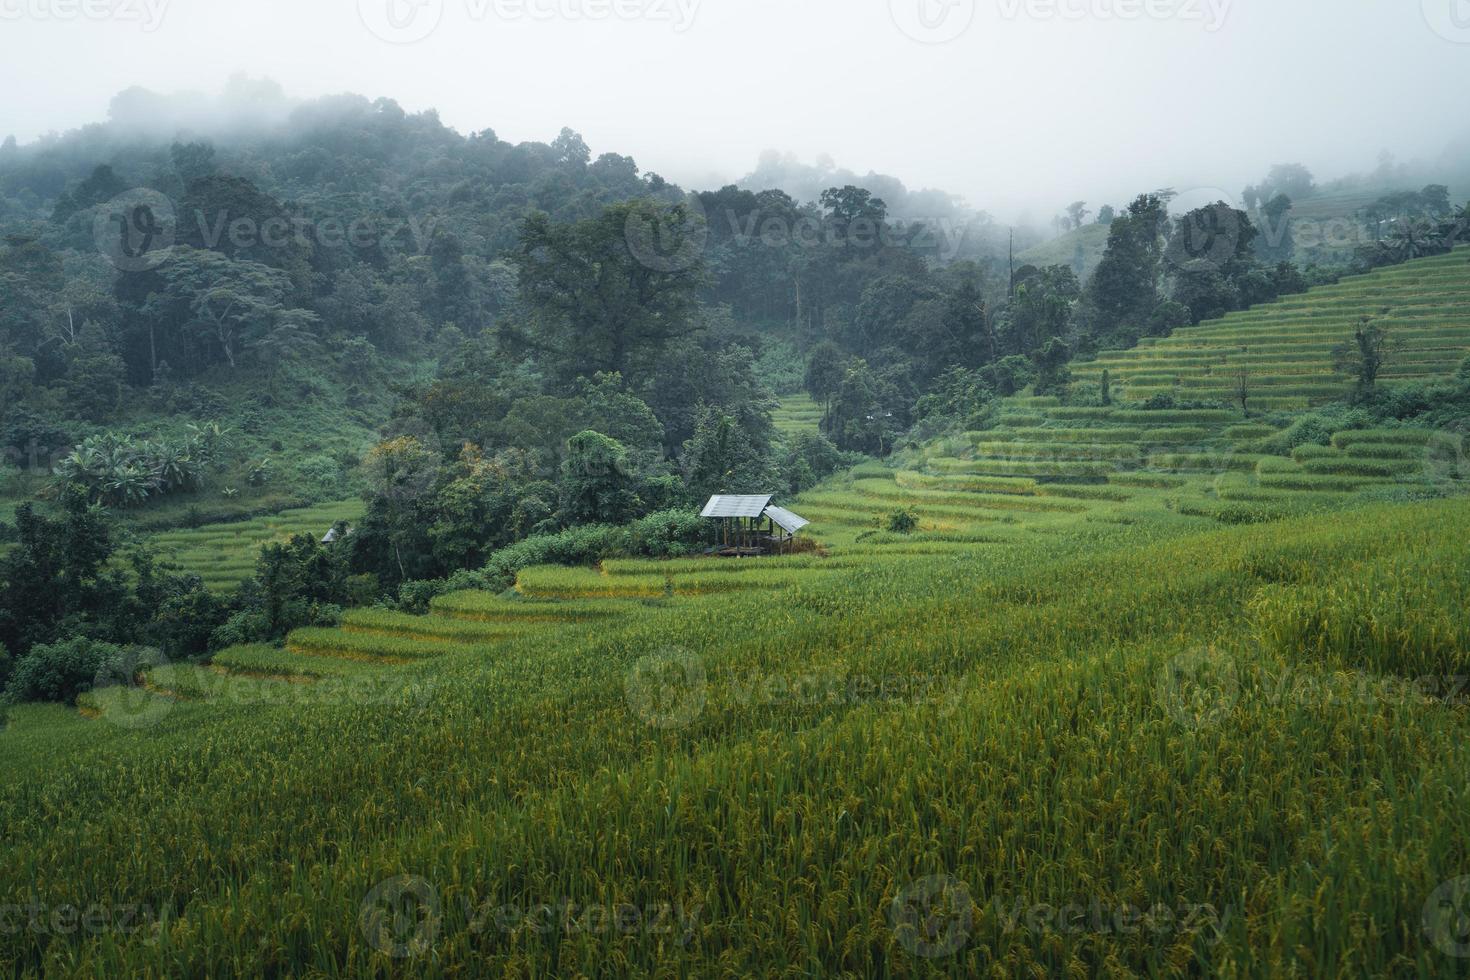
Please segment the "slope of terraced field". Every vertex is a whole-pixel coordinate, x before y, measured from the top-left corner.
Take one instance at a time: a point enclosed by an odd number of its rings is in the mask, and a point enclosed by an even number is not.
[[[772,414],[774,426],[779,432],[788,435],[804,432],[817,433],[822,415],[822,408],[806,393],[782,396],[778,406]]]
[[[1350,339],[1360,317],[1368,316],[1403,347],[1389,358],[1382,380],[1390,382],[1451,373],[1470,351],[1470,247],[1374,272],[1182,329],[1165,338],[1149,338],[1130,351],[1102,351],[1095,360],[1073,366],[1077,379],[1099,381],[1107,369],[1117,398],[1139,402],[1164,392],[1183,399],[1233,402],[1238,372],[1248,371],[1252,410],[1295,409],[1344,397],[1352,381],[1334,370],[1332,349]]]
[[[285,649],[239,648],[206,666],[156,666],[141,689],[87,698],[88,720],[23,708],[0,738],[9,771],[0,795],[0,903],[147,908],[135,932],[0,931],[0,964],[70,975],[599,975],[768,975],[1417,974],[1452,971],[1454,922],[1437,917],[1436,890],[1462,873],[1470,835],[1444,814],[1464,812],[1470,720],[1414,678],[1465,673],[1470,638],[1460,605],[1470,584],[1470,507],[1461,501],[1379,506],[1254,528],[1225,528],[1169,502],[1193,477],[1139,469],[1074,483],[974,474],[936,454],[912,471],[865,467],[797,502],[818,517],[831,554],[762,561],[607,562],[601,569],[528,571],[514,595],[448,594],[424,617],[358,610],[336,630],[298,631]],[[1071,904],[1113,911],[1165,908],[1168,918],[1143,931],[1016,919]],[[899,504],[919,512],[919,532],[896,536],[871,525]]]
[[[310,534],[320,539],[337,521],[351,521],[362,514],[362,504],[358,501],[343,501],[287,511],[247,521],[206,525],[198,528],[165,532],[153,536],[150,540],[158,549],[161,556],[187,574],[198,574],[208,588],[220,591],[232,590],[253,575],[260,549],[265,544],[285,542],[297,534]]]
[[[773,559],[613,560],[594,568],[530,568],[504,596],[465,591],[435,598],[428,616],[354,609],[337,628],[296,630],[283,646],[227,649],[206,665],[152,665],[137,686],[94,691],[76,711],[22,706],[0,736],[8,777],[0,792],[0,904],[148,906],[137,932],[0,931],[0,968],[80,975],[965,975],[1438,975],[1457,969],[1456,923],[1435,897],[1469,871],[1470,832],[1452,818],[1469,804],[1470,708],[1448,685],[1469,673],[1470,502],[1458,498],[1470,475],[1458,437],[1408,428],[1349,430],[1285,456],[1264,451],[1276,427],[1229,409],[1082,408],[1024,396],[1006,401],[995,425],[852,470],[789,503],[811,521],[818,551]],[[1164,908],[1146,929],[1113,928],[1118,913]],[[1081,926],[1054,918],[1063,907],[1105,910]],[[1455,289],[1433,264],[1409,270],[1433,288]],[[918,520],[909,534],[888,529],[898,510]],[[1307,361],[1317,341],[1295,333]]]

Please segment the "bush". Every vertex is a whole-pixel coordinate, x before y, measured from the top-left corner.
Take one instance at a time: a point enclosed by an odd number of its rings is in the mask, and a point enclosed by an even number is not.
[[[852,465],[860,458],[859,454],[844,452],[824,436],[817,433],[803,432],[791,438],[788,445],[788,452],[783,467],[794,492],[806,489],[844,467]],[[794,479],[792,475],[799,475],[802,479]],[[806,482],[809,474],[810,482]]]
[[[887,519],[886,529],[890,532],[901,534],[909,534],[917,529],[919,522],[917,514],[910,507],[892,512]]]
[[[1367,428],[1371,423],[1371,416],[1366,412],[1358,409],[1348,410],[1338,407],[1327,407],[1299,416],[1283,431],[1261,441],[1257,446],[1262,452],[1282,455],[1289,454],[1300,447],[1310,445],[1327,446],[1335,432],[1351,429]]]
[[[1168,392],[1162,392],[1152,396],[1139,405],[1139,409],[1146,411],[1189,410],[1216,410],[1226,408],[1225,404],[1217,400],[1181,399]]]
[[[303,458],[295,464],[296,480],[299,489],[309,490],[318,495],[330,495],[343,496],[341,489],[343,470],[337,459],[326,453]]]
[[[691,553],[710,540],[712,524],[691,511],[667,510],[652,514],[634,523],[631,529],[629,547],[630,555],[657,558],[680,557]]]
[[[59,455],[75,441],[67,429],[27,409],[18,408],[7,411],[5,424],[0,429],[0,453],[19,462],[25,467],[29,467],[33,462],[44,470],[53,454]]]
[[[446,579],[413,581],[400,585],[397,607],[406,611],[425,611],[435,596],[471,589],[498,593],[512,587],[520,571],[538,565],[591,565],[610,558],[669,558],[687,555],[713,539],[713,526],[692,512],[672,510],[655,513],[626,526],[584,525],[549,534],[533,536],[494,552],[481,570],[458,572]]]
[[[243,610],[234,614],[224,624],[211,631],[208,647],[212,652],[230,647],[254,643],[270,634],[269,624],[266,616],[258,610]]]
[[[1064,405],[1079,407],[1105,407],[1111,405],[1112,401],[1111,395],[1104,399],[1103,389],[1099,383],[1090,381],[1079,381],[1072,383],[1063,395],[1062,400]]]
[[[42,701],[71,703],[80,694],[91,690],[100,675],[125,676],[128,665],[137,659],[132,651],[116,645],[83,637],[79,637],[50,645],[38,645],[17,663],[6,690],[7,699],[13,703]]]

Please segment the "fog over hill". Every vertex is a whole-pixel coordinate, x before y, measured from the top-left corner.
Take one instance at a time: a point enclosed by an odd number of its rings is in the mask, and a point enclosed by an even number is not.
[[[394,98],[410,112],[432,108],[461,133],[493,128],[507,141],[550,140],[564,124],[582,133],[595,153],[613,149],[682,184],[705,187],[751,173],[769,148],[813,163],[827,153],[841,168],[899,176],[910,189],[938,188],[1008,221],[1028,211],[1043,220],[1071,199],[1121,202],[1147,187],[1219,187],[1235,192],[1276,160],[1298,160],[1325,177],[1371,169],[1385,148],[1401,160],[1435,160],[1452,137],[1470,67],[1463,30],[1449,0],[1371,5],[1348,16],[1316,0],[1152,0],[1148,4],[1074,0],[808,2],[798,5],[761,0],[382,0],[329,4],[260,0],[245,7],[194,0],[108,0],[82,8],[27,0],[4,7],[0,81],[15,97],[0,112],[0,131],[24,141],[102,119],[114,94],[136,85],[158,92],[216,92],[234,72],[276,79],[285,91],[302,98],[347,91]],[[129,124],[152,126],[147,110],[127,113]]]

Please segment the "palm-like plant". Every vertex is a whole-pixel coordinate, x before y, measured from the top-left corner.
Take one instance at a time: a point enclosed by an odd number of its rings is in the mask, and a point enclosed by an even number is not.
[[[143,456],[151,466],[151,470],[160,490],[165,493],[197,489],[202,480],[202,468],[191,454],[190,447],[187,442],[181,445],[173,445],[165,443],[149,444]]]
[[[53,471],[59,486],[76,486],[82,488],[91,501],[111,506],[131,507],[140,505],[155,495],[197,489],[203,481],[203,466],[192,454],[190,439],[176,445],[163,440],[134,441],[131,437],[108,433],[88,437],[59,462]]]
[[[1450,246],[1441,235],[1439,228],[1427,221],[1402,220],[1398,222],[1382,244],[1395,262],[1403,262],[1420,257],[1442,253],[1449,250]]]
[[[202,466],[218,465],[233,443],[233,430],[222,426],[217,420],[210,423],[186,425],[187,433],[185,441],[191,455]]]
[[[130,507],[138,506],[145,502],[157,488],[156,478],[146,467],[137,462],[130,462],[110,471],[103,487],[104,493],[102,502],[111,506]]]
[[[1451,245],[1464,241],[1470,241],[1470,202],[1455,209],[1447,219],[1440,227],[1440,233]]]

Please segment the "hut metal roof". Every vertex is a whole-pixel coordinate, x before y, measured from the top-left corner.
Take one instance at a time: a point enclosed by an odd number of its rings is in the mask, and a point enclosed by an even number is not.
[[[769,505],[763,513],[789,534],[794,534],[802,528],[808,525],[809,521],[790,511],[774,505]]]
[[[774,494],[764,495],[715,495],[710,498],[701,513],[703,518],[757,518],[763,515]]]

